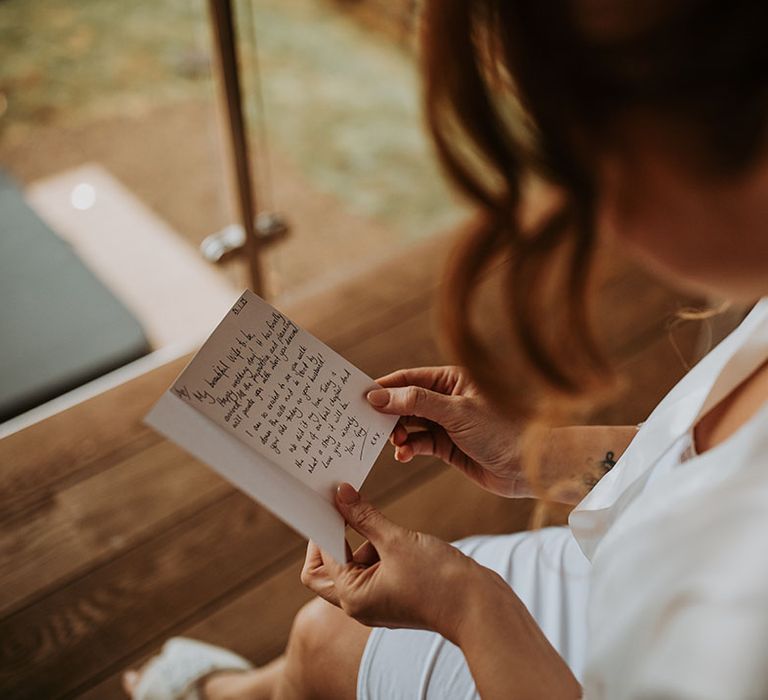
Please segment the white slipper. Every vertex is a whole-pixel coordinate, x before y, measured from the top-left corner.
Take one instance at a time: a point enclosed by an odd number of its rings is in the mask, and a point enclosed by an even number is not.
[[[231,651],[188,638],[172,638],[165,643],[160,655],[147,664],[133,693],[133,700],[200,700],[201,696],[198,687],[199,681],[214,672],[221,671],[247,671],[253,667],[250,663]]]

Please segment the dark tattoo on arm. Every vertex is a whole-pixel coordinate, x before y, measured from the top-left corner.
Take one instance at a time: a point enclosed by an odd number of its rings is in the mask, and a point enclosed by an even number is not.
[[[586,473],[583,477],[584,484],[590,489],[595,486],[602,477],[615,466],[616,462],[615,458],[615,453],[612,451],[608,451],[603,459],[598,462],[602,473],[597,474],[593,473]]]

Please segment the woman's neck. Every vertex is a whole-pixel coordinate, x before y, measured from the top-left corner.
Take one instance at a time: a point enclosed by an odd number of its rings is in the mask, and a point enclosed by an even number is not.
[[[711,409],[699,420],[694,428],[694,440],[696,452],[700,454],[720,444],[732,436],[738,429],[752,418],[768,400],[768,361],[766,361],[744,381]]]

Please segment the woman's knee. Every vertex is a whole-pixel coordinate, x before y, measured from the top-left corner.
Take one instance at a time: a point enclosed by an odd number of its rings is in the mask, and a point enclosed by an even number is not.
[[[294,646],[293,651],[313,659],[333,651],[333,647],[350,624],[358,624],[352,620],[341,610],[320,598],[314,598],[300,609],[294,619],[291,631],[289,646]]]
[[[315,598],[300,609],[294,620],[287,649],[287,658],[290,674],[301,676],[292,679],[300,686],[308,690],[311,697],[353,697],[359,665],[370,630],[349,617],[341,610],[319,598]]]

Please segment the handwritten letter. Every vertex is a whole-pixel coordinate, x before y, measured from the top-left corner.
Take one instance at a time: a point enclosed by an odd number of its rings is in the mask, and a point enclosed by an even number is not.
[[[274,464],[317,493],[329,498],[339,481],[347,481],[359,488],[388,437],[397,419],[377,413],[365,399],[366,392],[377,386],[371,379],[303,329],[251,292],[245,292],[171,387],[172,394],[242,442],[255,453]]]

